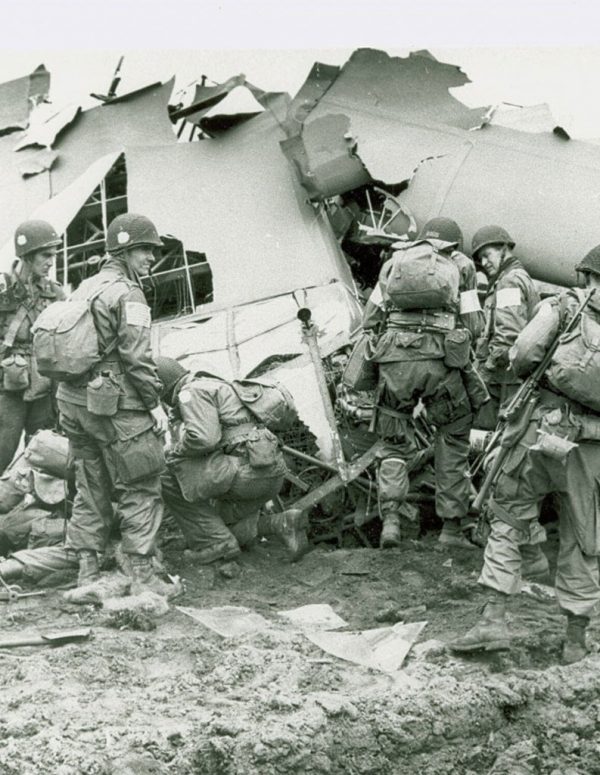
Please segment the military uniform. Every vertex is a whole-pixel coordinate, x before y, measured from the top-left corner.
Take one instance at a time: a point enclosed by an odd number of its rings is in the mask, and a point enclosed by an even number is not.
[[[11,274],[0,274],[0,330],[1,354],[5,367],[14,356],[22,356],[21,362],[27,374],[28,386],[20,389],[6,389],[5,370],[0,363],[0,426],[2,430],[2,442],[0,450],[0,475],[12,461],[24,430],[29,437],[39,429],[53,427],[56,419],[53,398],[53,387],[51,381],[38,375],[32,355],[32,325],[40,314],[49,304],[65,298],[61,285],[46,278],[23,282],[17,269]]]
[[[450,646],[457,651],[508,648],[510,637],[506,624],[506,599],[520,591],[524,567],[523,548],[537,545],[546,538],[538,522],[539,507],[545,495],[556,492],[560,499],[559,522],[559,547],[555,583],[557,599],[561,610],[568,616],[567,637],[563,650],[563,660],[568,663],[581,659],[586,654],[585,631],[591,614],[600,600],[598,557],[600,553],[600,514],[598,506],[598,494],[600,487],[600,414],[563,393],[574,394],[568,383],[558,387],[557,375],[565,372],[558,359],[556,367],[551,363],[542,380],[534,409],[507,426],[503,443],[511,448],[497,477],[489,507],[491,529],[484,555],[484,564],[478,581],[487,589],[488,601],[477,625]],[[551,343],[572,317],[580,302],[575,291],[567,291],[559,297],[543,303],[538,313],[518,337],[511,351],[511,362],[517,375],[527,375],[540,362]],[[600,325],[600,304],[592,302],[584,313]]]
[[[73,299],[86,299],[105,286],[93,303],[93,315],[100,348],[106,354],[89,376],[79,381],[59,383],[57,395],[61,426],[68,437],[75,462],[77,490],[67,536],[70,549],[105,552],[113,517],[113,500],[121,531],[123,551],[129,554],[146,556],[153,553],[156,535],[162,519],[163,509],[160,486],[160,474],[164,469],[163,446],[153,430],[153,419],[149,412],[158,406],[161,388],[151,350],[150,311],[138,280],[134,277],[125,260],[111,255],[97,275],[83,282],[73,295]],[[105,372],[119,385],[118,407],[114,416],[101,416],[88,411],[87,385],[91,378]]]
[[[240,547],[254,539],[259,531],[259,509],[269,500],[276,496],[282,485],[285,466],[275,435],[260,425],[228,382],[211,376],[189,377],[178,385],[173,398],[174,416],[180,423],[180,436],[169,457],[168,472],[163,478],[163,492],[166,504],[182,531],[190,548],[197,550],[206,561],[236,555]]]
[[[474,426],[490,431],[496,427],[500,407],[510,400],[519,387],[520,381],[509,366],[509,350],[520,332],[532,318],[540,298],[531,278],[518,259],[511,257],[502,264],[498,274],[489,285],[484,305],[485,327],[476,344],[476,358],[480,373],[486,383],[491,399],[481,410],[475,419]]]
[[[520,590],[521,562],[518,546],[546,539],[537,521],[541,500],[547,493],[559,493],[561,501],[559,522],[560,538],[556,580],[557,599],[561,608],[574,614],[588,616],[600,598],[598,578],[598,557],[600,553],[600,515],[598,511],[597,494],[600,484],[600,416],[560,393],[547,377],[543,382],[538,403],[523,436],[510,452],[498,477],[490,504],[491,532],[485,552],[484,564],[479,581],[486,586],[508,594],[514,594]],[[572,315],[579,303],[575,292],[568,292],[560,298],[544,304],[552,308],[553,313],[544,335],[546,344],[552,341]],[[551,433],[576,443],[563,461],[540,451],[537,444],[540,432]],[[525,348],[518,339],[513,352],[515,368],[519,374],[530,370],[544,353],[539,348]],[[586,312],[600,323],[600,307],[590,306]],[[591,426],[598,438],[589,438]]]
[[[382,267],[378,284],[367,304],[363,324],[365,331],[385,327],[375,346],[373,360],[377,362],[383,391],[377,413],[377,433],[395,448],[389,447],[381,463],[378,476],[379,494],[384,527],[387,519],[391,520],[408,493],[408,462],[417,452],[411,415],[420,398],[426,407],[428,420],[436,426],[434,457],[436,489],[436,512],[443,520],[460,520],[468,514],[470,482],[468,472],[469,434],[473,417],[473,405],[466,388],[464,371],[445,365],[445,338],[464,324],[457,303],[452,309],[428,310],[394,310],[387,292],[387,282],[397,257],[392,257]],[[475,272],[469,269],[470,260],[465,257],[462,266],[454,259],[460,278],[456,284],[460,287],[464,282],[474,287],[465,289],[474,292]],[[481,322],[480,313],[467,312],[470,327],[477,331]],[[435,249],[447,247],[446,243],[428,240]],[[485,389],[480,385],[482,400],[485,396]]]

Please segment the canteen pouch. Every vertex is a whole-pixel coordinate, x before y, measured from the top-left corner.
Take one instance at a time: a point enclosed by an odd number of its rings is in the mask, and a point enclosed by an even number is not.
[[[0,362],[3,372],[3,389],[8,392],[24,391],[29,385],[29,367],[28,360],[25,356],[18,353],[14,353],[6,357]]]
[[[444,339],[444,364],[449,368],[456,368],[461,369],[467,366],[469,361],[471,338],[468,329],[457,328],[446,333]]]
[[[117,413],[119,400],[121,392],[118,381],[109,373],[102,373],[91,380],[87,385],[86,393],[87,405],[87,410],[92,414],[99,416],[113,417]]]
[[[27,356],[29,367],[29,384],[23,396],[23,401],[33,401],[46,396],[52,392],[52,381],[47,377],[40,375],[35,357],[32,355]]]
[[[245,442],[246,448],[248,455],[248,462],[251,468],[266,468],[272,466],[277,462],[278,456],[278,442],[277,438],[272,432],[266,429],[259,429],[251,433]]]

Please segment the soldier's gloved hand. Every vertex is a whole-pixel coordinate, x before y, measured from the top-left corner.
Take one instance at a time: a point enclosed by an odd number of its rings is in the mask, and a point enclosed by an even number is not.
[[[153,418],[155,432],[159,435],[165,435],[168,431],[169,427],[167,415],[162,406],[160,405],[149,411]]]

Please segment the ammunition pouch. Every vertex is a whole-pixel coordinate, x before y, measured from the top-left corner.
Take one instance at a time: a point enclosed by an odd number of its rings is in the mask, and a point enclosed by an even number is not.
[[[574,422],[576,422],[579,427],[579,433],[577,437],[577,441],[593,441],[600,442],[600,417],[596,415],[581,415],[575,414],[573,417]]]
[[[30,369],[29,358],[20,353],[11,353],[0,362],[2,370],[2,386],[5,391],[10,392],[20,392],[26,390],[30,383]]]
[[[470,353],[471,337],[469,331],[463,328],[459,328],[446,332],[444,339],[444,364],[449,368],[455,368],[462,369],[468,365],[470,358]]]
[[[248,463],[251,468],[260,469],[271,467],[276,463],[279,457],[279,443],[277,437],[266,428],[257,426],[252,423],[245,423],[240,425],[224,428],[222,432],[222,443],[227,454],[235,454],[236,450],[231,448],[238,446],[247,454]]]
[[[251,468],[260,469],[271,467],[276,463],[279,455],[279,446],[277,438],[272,432],[266,429],[258,429],[246,440],[245,444],[248,455],[248,462]]]

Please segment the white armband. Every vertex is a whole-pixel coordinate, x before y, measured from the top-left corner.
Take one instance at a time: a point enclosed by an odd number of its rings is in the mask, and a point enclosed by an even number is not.
[[[521,305],[521,292],[519,288],[504,288],[499,290],[498,290],[496,298],[496,308],[504,308]]]
[[[472,313],[481,311],[477,290],[469,290],[461,293],[460,296],[460,309],[459,307],[460,314]]]

